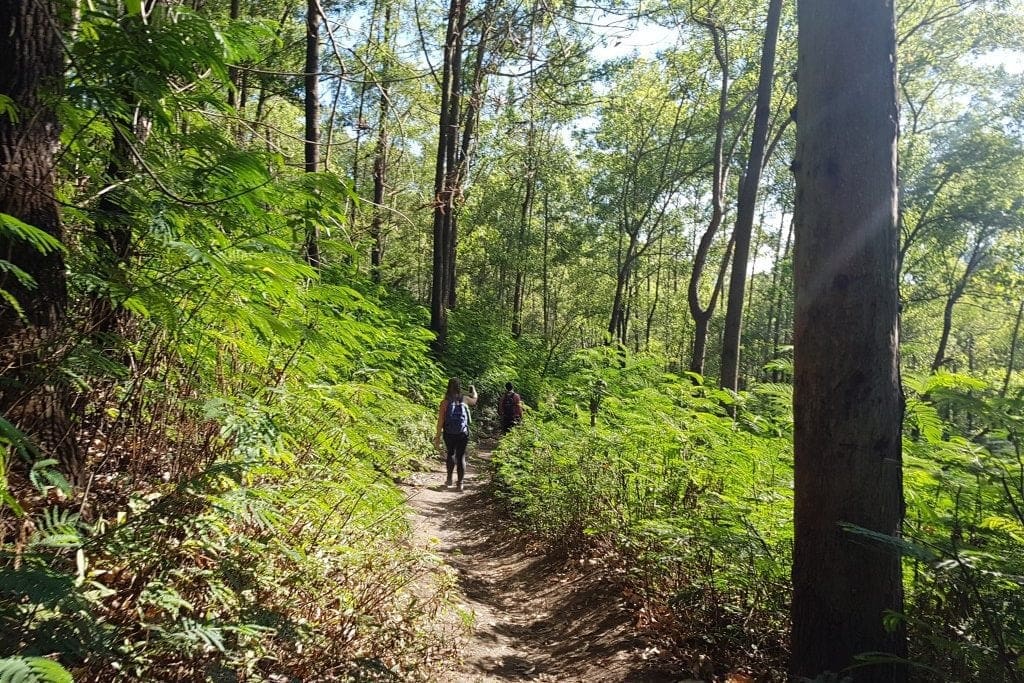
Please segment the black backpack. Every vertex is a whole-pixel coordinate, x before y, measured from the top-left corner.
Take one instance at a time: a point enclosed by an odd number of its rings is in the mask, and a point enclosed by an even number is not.
[[[521,421],[522,413],[519,396],[513,391],[507,391],[503,399],[502,410],[503,417],[505,421],[511,423]]]
[[[469,414],[467,408],[463,402],[461,395],[449,400],[445,413],[444,424],[444,434],[468,434],[469,430]]]

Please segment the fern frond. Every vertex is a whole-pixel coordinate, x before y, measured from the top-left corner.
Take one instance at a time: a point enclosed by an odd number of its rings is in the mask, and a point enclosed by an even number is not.
[[[0,660],[0,683],[72,683],[73,679],[71,675],[65,668],[55,661],[41,657],[9,657]]]
[[[57,251],[66,253],[66,248],[58,239],[37,227],[28,224],[9,214],[0,213],[0,233],[14,239],[26,242],[42,254],[46,254]]]

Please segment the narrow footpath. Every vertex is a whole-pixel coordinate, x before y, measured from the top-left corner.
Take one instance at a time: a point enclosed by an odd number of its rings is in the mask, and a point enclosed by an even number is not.
[[[486,493],[486,461],[490,456],[489,450],[472,450],[463,493],[444,486],[444,463],[439,461],[432,471],[416,473],[404,484],[412,510],[413,542],[440,556],[457,577],[457,592],[472,625],[453,670],[438,674],[436,680],[446,683],[468,683],[510,681],[620,682],[633,681],[665,682],[686,680],[685,676],[662,674],[651,667],[656,652],[632,631],[632,616],[619,591],[588,564],[552,558],[516,534],[498,504]]]

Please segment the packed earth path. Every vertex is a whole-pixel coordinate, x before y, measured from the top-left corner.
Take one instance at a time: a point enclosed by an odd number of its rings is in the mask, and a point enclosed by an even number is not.
[[[500,504],[489,494],[486,464],[491,455],[489,443],[469,452],[469,464],[463,492],[444,485],[444,462],[439,458],[430,471],[413,473],[404,485],[412,511],[413,542],[441,558],[440,572],[453,571],[457,582],[455,590],[462,612],[474,615],[465,621],[472,624],[459,647],[459,657],[432,679],[446,683],[484,683],[504,681],[657,682],[690,680],[687,676],[658,669],[657,651],[633,630],[633,615],[620,589],[595,563],[551,555],[515,531]]]

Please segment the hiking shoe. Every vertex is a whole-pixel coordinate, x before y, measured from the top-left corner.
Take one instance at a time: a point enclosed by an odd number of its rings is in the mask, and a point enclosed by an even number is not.
[[[463,490],[463,484],[460,480],[457,485],[457,490],[458,492],[462,492]]]
[[[453,483],[452,477],[448,477],[445,482],[444,486],[447,487],[451,487]]]

